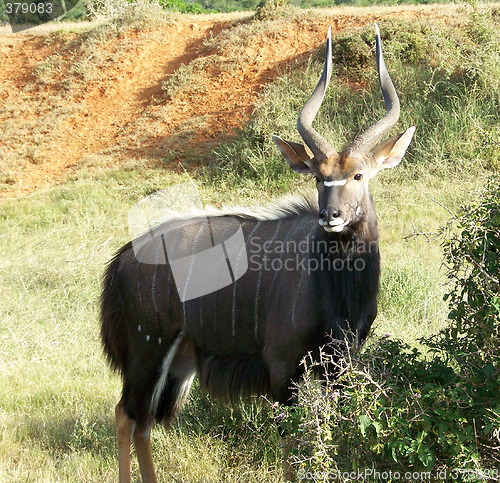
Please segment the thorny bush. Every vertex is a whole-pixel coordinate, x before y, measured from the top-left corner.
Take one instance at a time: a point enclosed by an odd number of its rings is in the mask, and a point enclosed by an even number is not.
[[[473,481],[500,481],[500,411],[500,177],[494,177],[489,183],[478,203],[465,209],[442,231],[444,255],[451,287],[445,298],[449,304],[449,325],[429,340],[421,340],[422,349],[413,348],[400,341],[385,337],[375,340],[361,353],[348,351],[347,356],[339,359],[326,353],[320,362],[305,361],[306,376],[299,392],[299,408],[288,413],[287,423],[289,431],[298,441],[293,458],[298,470],[306,470],[311,474],[325,472],[339,476],[353,470],[375,469],[379,471],[437,471],[473,472]],[[321,384],[312,376],[318,365],[335,364],[339,380],[328,379]]]

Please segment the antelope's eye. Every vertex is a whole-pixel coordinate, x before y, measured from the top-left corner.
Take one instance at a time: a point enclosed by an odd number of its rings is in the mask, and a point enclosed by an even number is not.
[[[361,173],[359,173],[355,175],[354,178],[354,179],[358,181],[362,179],[363,178],[363,174]]]

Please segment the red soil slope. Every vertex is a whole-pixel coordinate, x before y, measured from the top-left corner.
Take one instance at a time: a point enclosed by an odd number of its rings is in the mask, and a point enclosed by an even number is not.
[[[205,42],[234,28],[234,18],[226,15],[196,16],[183,16],[173,24],[156,27],[147,31],[124,31],[118,37],[101,44],[101,59],[91,79],[78,83],[78,90],[68,85],[68,73],[79,58],[77,52],[81,34],[68,34],[64,37],[35,35],[28,30],[22,35],[0,35],[0,101],[9,107],[0,111],[0,126],[22,126],[26,133],[11,145],[5,138],[0,138],[5,160],[17,150],[22,150],[33,143],[26,156],[31,158],[24,162],[18,152],[15,173],[0,193],[1,198],[22,196],[36,189],[61,180],[90,156],[103,155],[114,165],[137,157],[156,161],[167,155],[172,148],[168,141],[173,136],[191,130],[185,141],[174,147],[180,158],[186,149],[210,149],[229,137],[247,121],[264,85],[274,79],[282,67],[296,58],[308,55],[322,43],[328,24],[337,30],[350,28],[388,17],[401,16],[413,18],[430,14],[420,7],[401,9],[389,8],[365,11],[358,10],[357,15],[338,13],[331,9],[315,19],[283,23],[279,30],[253,34],[250,42],[238,53],[244,62],[234,62],[234,53],[212,48]],[[195,85],[168,96],[161,85],[182,66],[197,61],[203,74],[195,79]],[[49,81],[40,82],[40,63],[57,57],[58,67],[52,70]],[[41,129],[40,125],[45,119],[49,125]]]

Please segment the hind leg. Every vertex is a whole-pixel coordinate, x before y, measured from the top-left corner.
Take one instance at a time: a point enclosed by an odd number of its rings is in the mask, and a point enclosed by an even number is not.
[[[133,440],[143,483],[156,483],[157,481],[152,457],[150,436],[152,424],[152,420],[151,423],[148,423],[136,428],[133,434]]]
[[[143,483],[153,483],[157,481],[152,457],[150,437],[151,429],[155,419],[163,420],[169,423],[174,419],[188,393],[194,376],[196,365],[196,360],[193,344],[183,338],[183,334],[179,336],[164,356],[163,361],[150,359],[136,361],[125,374],[124,381],[123,395],[115,410],[118,441],[118,451],[120,483],[127,483],[131,482],[130,469],[130,445],[133,440]]]
[[[152,457],[150,439],[150,434],[152,423],[137,426],[133,419],[128,416],[125,411],[124,404],[122,398],[115,409],[115,413],[118,444],[119,478],[119,483],[130,483],[131,479],[130,466],[130,449],[132,438],[139,463],[140,470],[143,483],[156,483],[156,479]]]
[[[132,418],[127,415],[124,402],[122,397],[115,410],[118,446],[119,478],[119,483],[130,483],[131,479],[130,466],[130,450],[132,439],[134,444],[143,483],[157,483],[156,479],[151,449],[150,434],[153,423],[153,417],[149,421],[138,425]]]
[[[194,374],[189,374],[187,377],[178,379],[170,377],[164,389],[164,397],[160,404],[158,417],[163,418],[167,430],[181,408],[184,401],[188,394],[193,378]],[[133,433],[133,438],[134,446],[138,461],[141,475],[142,483],[157,483],[152,454],[150,436],[151,430],[154,420],[140,425],[136,425]],[[130,436],[128,442],[127,452],[128,462],[124,459],[123,466],[127,468],[129,477],[130,477],[130,454],[129,450],[130,446]],[[121,473],[122,464],[119,453],[120,469],[120,478],[121,478]],[[120,479],[121,483],[129,482],[130,480],[124,479],[123,481]]]
[[[119,474],[119,483],[128,483],[131,481],[130,468],[130,450],[132,435],[134,431],[135,422],[126,415],[124,407],[123,398],[117,405],[115,409],[115,415],[118,446]]]

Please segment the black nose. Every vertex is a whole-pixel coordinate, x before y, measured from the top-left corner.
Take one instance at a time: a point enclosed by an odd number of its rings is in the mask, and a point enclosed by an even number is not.
[[[321,219],[327,222],[331,221],[332,220],[341,216],[341,212],[340,211],[336,209],[330,210],[326,209],[322,209],[319,214],[320,214]]]

